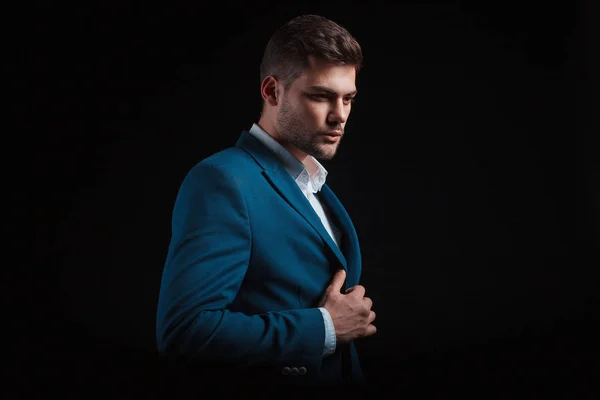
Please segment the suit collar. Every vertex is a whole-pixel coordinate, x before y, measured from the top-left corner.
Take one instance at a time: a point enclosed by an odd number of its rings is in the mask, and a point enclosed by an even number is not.
[[[247,151],[264,170],[275,172],[287,172],[282,163],[272,151],[271,151],[255,137],[250,134],[249,131],[243,130],[235,145]]]
[[[328,172],[320,162],[312,156],[308,156],[312,164],[316,167],[316,171],[309,175],[306,166],[301,162],[260,126],[255,122],[248,132],[257,139],[275,155],[283,164],[285,168],[294,179],[313,193],[317,193],[325,183]]]
[[[260,127],[258,124],[254,123],[248,132],[272,152],[283,164],[286,169],[294,179],[297,179],[305,168],[304,164],[300,161],[285,148],[276,140]]]

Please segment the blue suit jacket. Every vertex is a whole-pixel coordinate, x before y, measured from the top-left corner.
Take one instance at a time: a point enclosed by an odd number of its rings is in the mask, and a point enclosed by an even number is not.
[[[172,234],[161,282],[157,314],[157,342],[160,353],[194,358],[242,367],[241,371],[261,371],[253,376],[283,382],[310,383],[362,383],[363,379],[354,343],[338,347],[333,355],[323,358],[325,331],[323,318],[317,306],[335,271],[343,267],[347,273],[344,289],[358,284],[361,272],[361,257],[357,235],[349,216],[338,199],[327,185],[323,185],[320,195],[343,234],[340,248],[335,244],[306,198],[279,159],[247,131],[243,131],[235,146],[214,154],[195,165],[184,178],[175,201],[172,219]]]

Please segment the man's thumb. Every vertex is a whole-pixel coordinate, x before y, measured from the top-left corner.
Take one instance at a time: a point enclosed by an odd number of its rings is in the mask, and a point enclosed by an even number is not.
[[[330,285],[331,289],[335,290],[336,292],[340,292],[346,277],[346,273],[344,269],[342,268],[337,271],[336,272],[333,277]]]

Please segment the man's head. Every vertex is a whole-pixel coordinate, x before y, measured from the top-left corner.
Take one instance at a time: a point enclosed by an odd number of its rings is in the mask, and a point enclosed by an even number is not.
[[[261,94],[263,98],[263,108],[259,125],[302,161],[309,155],[319,159],[330,159],[335,155],[345,127],[356,91],[355,81],[356,75],[362,66],[362,51],[360,46],[351,34],[344,28],[332,21],[318,15],[304,15],[290,20],[276,31],[267,44],[260,68],[261,80]]]

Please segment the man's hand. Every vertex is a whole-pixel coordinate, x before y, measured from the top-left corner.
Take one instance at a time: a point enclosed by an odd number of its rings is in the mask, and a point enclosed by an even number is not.
[[[336,334],[337,341],[341,343],[347,343],[351,340],[372,335],[376,333],[376,328],[372,323],[375,318],[375,313],[371,310],[373,303],[371,299],[364,296],[365,292],[365,288],[359,284],[346,290],[345,294],[341,293],[346,274],[344,269],[339,269],[335,274],[330,284],[323,295],[319,307],[323,307],[328,310],[332,318]]]

